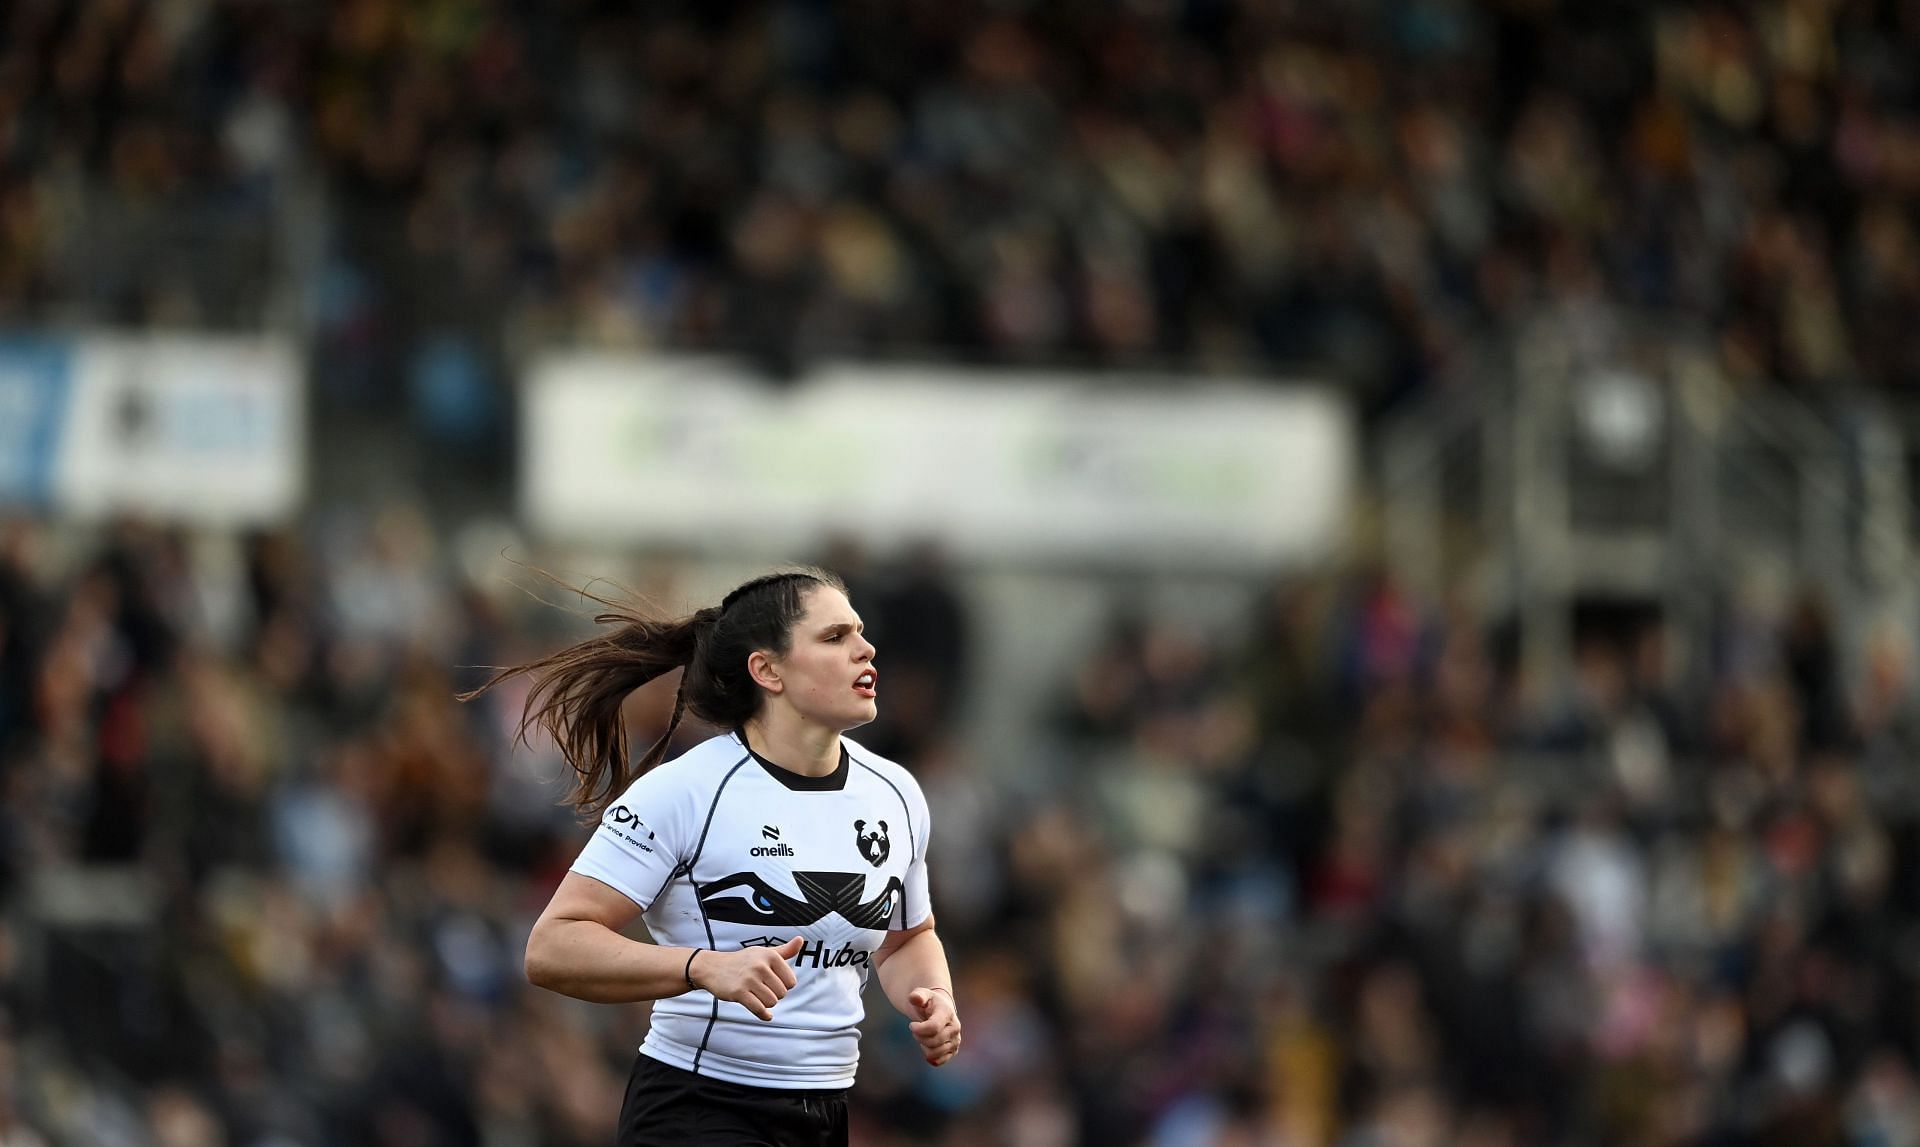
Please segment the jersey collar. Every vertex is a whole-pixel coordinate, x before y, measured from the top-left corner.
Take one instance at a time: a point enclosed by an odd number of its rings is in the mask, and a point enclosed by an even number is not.
[[[839,763],[833,772],[817,777],[800,774],[785,768],[764,757],[750,746],[746,746],[755,761],[774,779],[793,791],[839,791],[844,789],[850,772],[850,754],[842,743]],[[743,745],[746,739],[742,736]]]

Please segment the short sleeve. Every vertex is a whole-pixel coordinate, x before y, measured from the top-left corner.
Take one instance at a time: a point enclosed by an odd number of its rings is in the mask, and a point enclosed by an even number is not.
[[[639,778],[621,797],[604,811],[600,822],[570,869],[622,892],[645,912],[677,870],[685,841],[690,795],[674,782],[669,770],[657,768]]]
[[[926,922],[933,915],[929,889],[927,851],[930,838],[930,817],[927,804],[918,783],[908,776],[902,795],[909,808],[914,830],[914,849],[906,877],[901,915],[902,928],[912,929]]]

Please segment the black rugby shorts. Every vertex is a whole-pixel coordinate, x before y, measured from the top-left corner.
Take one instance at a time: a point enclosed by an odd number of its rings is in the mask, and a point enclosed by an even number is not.
[[[751,1087],[705,1077],[640,1054],[636,1058],[621,1112],[616,1147],[847,1147],[849,1134],[846,1090],[793,1090]]]

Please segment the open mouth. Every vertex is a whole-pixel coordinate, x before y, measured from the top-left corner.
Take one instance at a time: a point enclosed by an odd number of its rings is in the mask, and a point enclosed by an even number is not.
[[[853,685],[854,691],[864,697],[871,698],[876,697],[877,674],[873,669],[867,669],[858,676]]]

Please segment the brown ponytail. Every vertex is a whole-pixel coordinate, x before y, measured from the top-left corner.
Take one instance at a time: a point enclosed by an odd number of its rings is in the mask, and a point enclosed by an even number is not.
[[[738,730],[759,710],[762,695],[746,668],[748,656],[757,649],[783,655],[790,647],[792,628],[804,611],[805,593],[823,584],[845,592],[839,578],[822,570],[807,568],[777,572],[749,581],[729,593],[720,606],[700,610],[688,617],[664,621],[583,590],[579,592],[605,608],[593,618],[598,625],[618,627],[531,662],[501,669],[479,687],[456,696],[470,701],[510,678],[526,673],[533,681],[517,731],[521,741],[535,725],[547,730],[577,775],[570,801],[583,816],[595,816],[665,756],[676,728],[686,712],[722,728]],[[685,668],[666,730],[637,762],[629,762],[630,747],[622,707],[629,693],[677,668]]]

